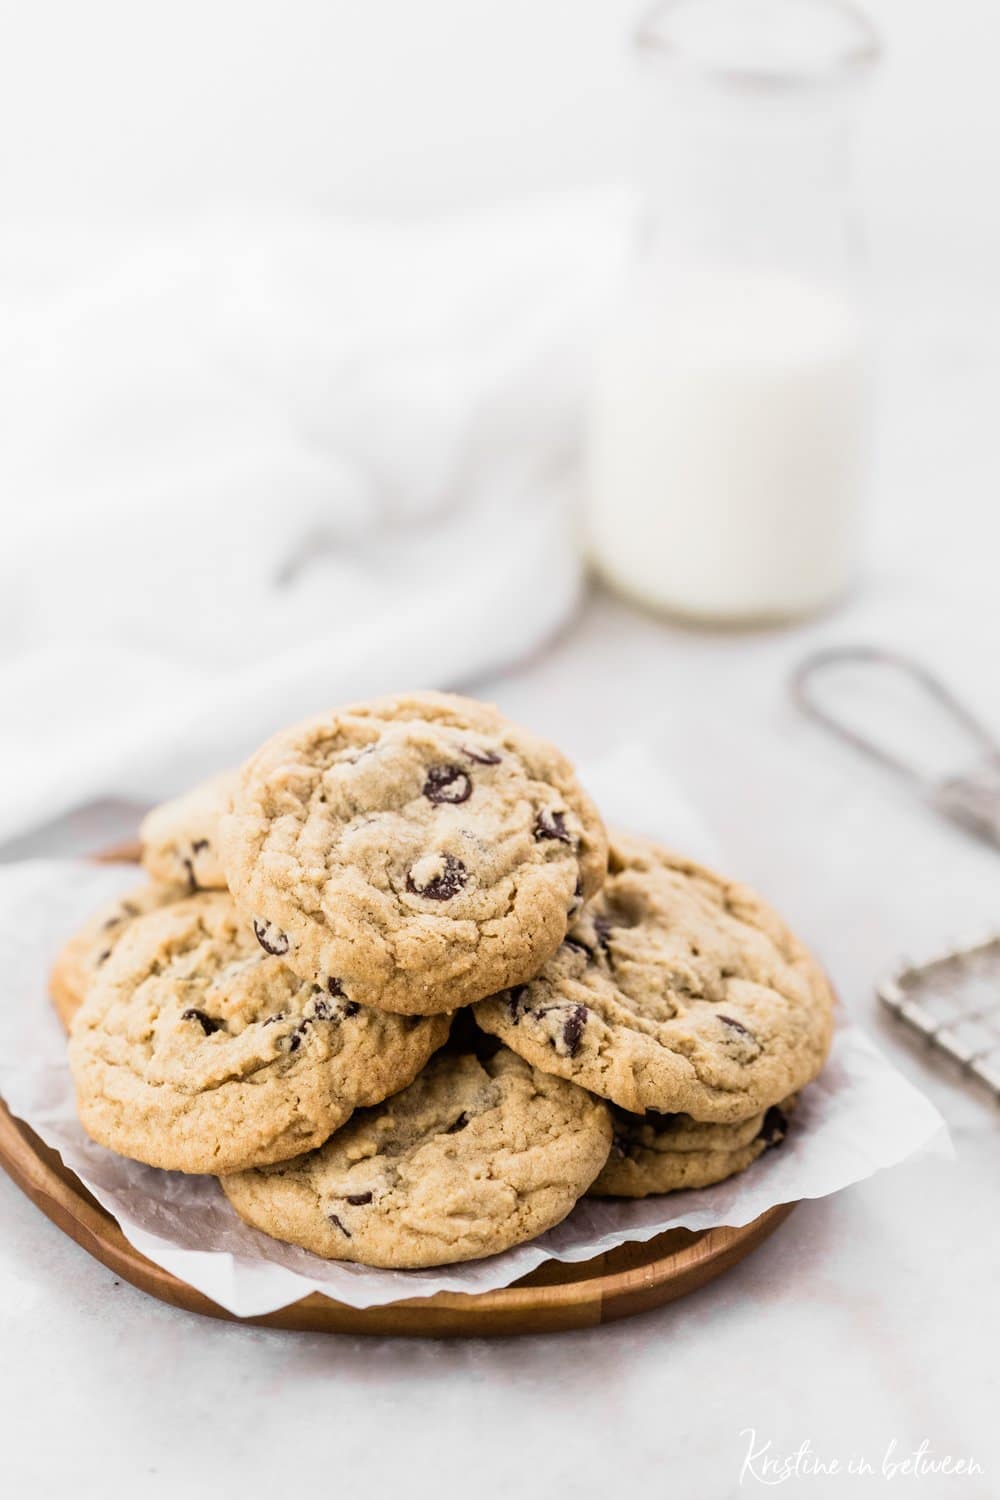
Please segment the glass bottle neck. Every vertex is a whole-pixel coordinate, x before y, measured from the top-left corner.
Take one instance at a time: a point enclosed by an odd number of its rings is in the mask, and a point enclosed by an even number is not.
[[[647,79],[642,135],[645,251],[657,257],[747,268],[807,272],[840,278],[849,274],[856,249],[850,163],[849,101],[840,90],[797,91],[771,96],[686,77],[665,88],[663,78]]]

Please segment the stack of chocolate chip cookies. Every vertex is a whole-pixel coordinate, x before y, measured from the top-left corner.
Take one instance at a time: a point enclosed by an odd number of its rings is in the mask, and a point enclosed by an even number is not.
[[[151,813],[141,829],[147,882],[68,940],[52,973],[53,998],[68,1029],[81,1123],[101,1145],[157,1168],[218,1175],[235,1211],[252,1226],[328,1258],[389,1267],[429,1266],[483,1257],[532,1238],[562,1220],[583,1194],[635,1197],[709,1185],[742,1170],[783,1137],[795,1095],[821,1070],[831,1039],[833,999],[822,972],[777,916],[753,894],[642,838],[609,835],[565,757],[488,706],[464,698],[417,692],[335,710],[273,736],[244,766]]]

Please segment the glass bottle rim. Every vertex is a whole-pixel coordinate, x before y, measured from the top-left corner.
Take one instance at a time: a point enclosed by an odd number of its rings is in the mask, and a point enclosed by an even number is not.
[[[643,62],[671,64],[710,81],[749,89],[771,91],[820,87],[845,83],[870,71],[882,55],[878,33],[864,12],[847,0],[658,0],[640,20],[635,35],[635,48]],[[756,8],[762,11],[769,7],[775,15],[783,8],[797,19],[811,13],[841,28],[838,43],[830,42],[811,58],[792,61],[786,56],[766,57],[766,45],[753,56],[728,55],[724,46],[712,56],[713,41],[683,36],[685,17],[716,14],[722,18],[746,22]]]

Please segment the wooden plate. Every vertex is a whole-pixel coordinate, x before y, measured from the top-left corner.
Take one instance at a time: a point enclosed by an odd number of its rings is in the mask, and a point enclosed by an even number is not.
[[[644,1244],[628,1244],[580,1265],[549,1262],[510,1287],[481,1294],[442,1294],[359,1311],[315,1292],[278,1312],[240,1321],[204,1295],[145,1258],[125,1238],[115,1220],[92,1197],[59,1157],[0,1102],[0,1165],[44,1213],[82,1247],[126,1281],[174,1306],[219,1318],[271,1327],[331,1332],[431,1336],[483,1336],[547,1332],[588,1327],[647,1310],[691,1292],[734,1265],[770,1235],[790,1213],[795,1204],[776,1206],[747,1226],[698,1233],[675,1229]]]
[[[788,1216],[795,1204],[777,1205],[746,1226],[698,1232],[675,1229],[644,1243],[630,1243],[582,1264],[548,1262],[508,1288],[481,1294],[442,1294],[359,1311],[316,1292],[274,1313],[242,1321],[138,1252],[126,1239],[113,1217],[96,1202],[72,1171],[24,1123],[14,1118],[0,1099],[0,1166],[41,1210],[72,1239],[119,1276],[170,1305],[217,1318],[279,1328],[358,1334],[448,1337],[527,1334],[589,1327],[653,1308],[694,1291],[734,1265],[766,1239]],[[127,846],[103,856],[110,859],[135,858],[134,846]]]

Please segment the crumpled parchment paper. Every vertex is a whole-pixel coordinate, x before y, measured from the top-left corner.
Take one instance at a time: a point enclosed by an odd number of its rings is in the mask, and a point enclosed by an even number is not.
[[[947,1132],[938,1111],[881,1056],[857,1025],[841,1024],[825,1072],[803,1094],[788,1137],[779,1150],[766,1152],[747,1172],[714,1187],[639,1201],[582,1200],[564,1222],[537,1240],[485,1260],[420,1271],[390,1271],[327,1261],[244,1226],[230,1207],[215,1179],[165,1172],[128,1161],[91,1142],[77,1123],[64,1035],[45,992],[48,967],[62,940],[100,904],[139,880],[134,867],[90,865],[79,861],[40,860],[0,867],[0,950],[5,954],[5,982],[0,1004],[0,1093],[9,1108],[62,1157],[142,1253],[237,1316],[259,1315],[287,1305],[316,1289],[358,1309],[443,1291],[478,1292],[509,1285],[549,1258],[580,1262],[629,1240],[644,1241],[668,1229],[745,1225],[776,1204],[831,1194],[923,1150],[949,1151]],[[699,857],[716,859],[709,838],[648,750],[633,744],[585,777],[610,823],[654,834]]]

